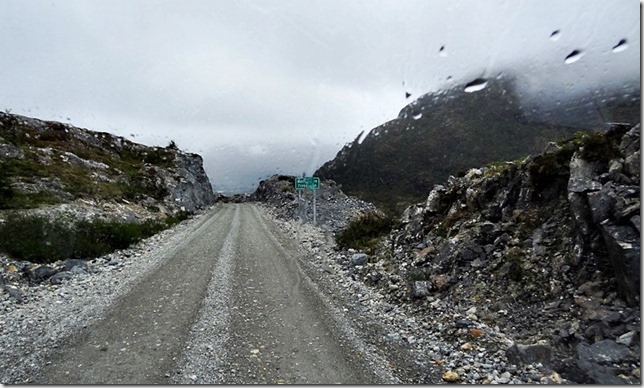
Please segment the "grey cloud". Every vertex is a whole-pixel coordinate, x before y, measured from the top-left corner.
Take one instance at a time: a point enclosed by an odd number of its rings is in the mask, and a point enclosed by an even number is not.
[[[321,149],[338,149],[357,135],[395,117],[407,102],[405,91],[415,96],[464,83],[470,78],[494,75],[505,68],[518,72],[527,93],[579,90],[626,77],[639,79],[639,5],[636,1],[608,2],[604,0],[555,0],[518,2],[502,0],[438,0],[345,1],[341,0],[275,1],[32,1],[4,0],[0,22],[0,107],[49,119],[71,118],[73,124],[93,129],[112,131],[125,136],[134,133],[139,141],[162,145],[172,138],[183,148],[203,153],[215,177],[221,146],[238,153],[247,144],[283,143],[312,144]],[[275,152],[271,151],[260,161],[250,157],[246,170],[260,172]],[[568,66],[563,59],[574,49],[584,50],[584,57]],[[291,154],[297,167],[312,163],[309,155]],[[629,49],[614,54],[611,48],[625,37]],[[560,39],[553,41],[549,37],[553,30],[561,30]],[[319,154],[332,157],[335,152],[325,151]]]

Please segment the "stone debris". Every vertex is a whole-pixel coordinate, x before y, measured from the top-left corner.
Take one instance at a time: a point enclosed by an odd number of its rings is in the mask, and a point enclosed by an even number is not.
[[[319,272],[350,294],[361,291],[356,302],[363,314],[373,313],[373,320],[393,326],[380,337],[387,343],[404,343],[419,353],[418,359],[439,369],[439,383],[446,372],[455,372],[463,383],[565,384],[570,383],[640,384],[640,362],[640,205],[639,168],[625,166],[625,161],[639,161],[639,125],[630,129],[618,126],[601,135],[590,135],[550,148],[549,152],[496,168],[476,169],[433,188],[426,203],[409,206],[399,223],[366,262],[356,265],[353,258],[362,252],[338,251],[332,242],[322,246],[314,242],[324,240],[325,229],[302,224],[282,215],[284,231],[300,238],[309,255],[310,265],[332,269]],[[407,327],[405,320],[414,319],[416,323]],[[276,213],[285,215],[278,204]],[[414,337],[414,344],[404,339]]]

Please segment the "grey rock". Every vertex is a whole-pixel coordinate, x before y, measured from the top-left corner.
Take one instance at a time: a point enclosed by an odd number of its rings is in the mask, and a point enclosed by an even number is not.
[[[458,328],[468,328],[474,325],[475,324],[471,321],[466,319],[460,319],[455,322],[455,326]]]
[[[411,294],[412,298],[417,299],[426,298],[429,294],[429,289],[431,285],[431,281],[414,281],[412,284],[411,290]]]
[[[214,203],[215,198],[213,193],[211,184],[203,167],[203,161],[200,155],[180,152],[176,154],[175,163],[177,170],[178,179],[164,179],[170,193],[166,200],[188,212],[194,212],[199,209],[202,209]]]
[[[600,191],[589,193],[586,195],[594,223],[600,223],[609,218],[611,211],[615,205],[616,201],[615,197],[616,195],[614,191],[612,183],[609,182],[604,185]]]
[[[550,366],[553,352],[551,346],[544,342],[538,342],[538,343],[526,345],[520,344],[515,344],[506,350],[506,355],[510,363],[511,363],[517,366],[540,363],[545,366]]]
[[[10,298],[14,299],[17,303],[23,303],[25,294],[21,289],[13,285],[5,285],[4,284],[3,289],[9,294]]]
[[[33,280],[37,282],[41,282],[46,280],[57,273],[58,271],[51,267],[46,265],[42,265],[31,271],[29,276]]]
[[[70,271],[75,268],[79,268],[83,270],[85,272],[89,272],[89,268],[87,262],[83,260],[75,259],[67,259],[69,260],[65,260],[64,265],[66,271]]]
[[[24,156],[23,152],[17,147],[10,144],[0,144],[0,158],[17,158],[22,159]]]
[[[630,357],[631,352],[626,345],[619,344],[615,341],[609,339],[605,339],[597,342],[591,345],[580,343],[577,347],[577,351],[580,359],[584,359],[595,363],[604,364],[612,364],[620,362]]]
[[[622,138],[621,142],[619,146],[620,150],[625,154],[631,154],[639,150],[640,150],[640,130],[641,126],[638,124],[626,133]]]
[[[611,265],[614,271],[618,286],[626,300],[631,305],[635,305],[639,304],[640,285],[640,236],[631,227],[606,224],[602,225],[602,233],[608,252]]]
[[[367,264],[369,257],[367,254],[363,253],[356,253],[352,255],[351,261],[351,265],[355,266]]]
[[[570,176],[568,184],[568,192],[583,193],[590,191],[596,191],[601,189],[602,185],[598,182],[594,181],[593,178],[598,168],[598,164],[589,162],[581,158],[582,157],[576,152],[571,159],[570,164]]]
[[[626,346],[630,346],[634,343],[636,336],[636,332],[634,331],[630,331],[626,333],[618,337],[618,338],[615,343],[621,344]]]
[[[79,266],[75,266],[69,272],[74,275],[87,275],[88,273],[88,271]]]
[[[434,213],[439,212],[441,208],[440,205],[441,194],[446,191],[445,187],[441,185],[435,185],[431,192],[429,194],[426,203],[426,208],[428,212],[432,212]]]
[[[616,368],[612,367],[612,364],[617,363],[631,356],[631,353],[627,347],[612,340],[603,340],[591,345],[584,343],[578,344],[576,348],[578,356],[577,365],[580,372],[585,376],[578,376],[593,383],[602,384],[622,384],[625,382],[616,375],[621,372]]]
[[[488,263],[486,263],[488,262],[480,259],[481,258],[476,258],[475,260],[470,263],[472,267],[477,269],[486,267]]]
[[[73,274],[71,272],[67,271],[62,271],[55,274],[49,278],[49,282],[52,284],[56,285],[61,284],[65,281],[70,279],[73,278]]]
[[[639,150],[626,157],[624,164],[624,171],[631,176],[634,176],[639,181],[640,175],[641,159]]]
[[[585,194],[581,194],[576,192],[568,192],[568,198],[569,204],[574,220],[582,235],[589,235],[593,226],[593,214],[591,209],[588,204]],[[608,209],[599,209],[602,211],[608,211]]]

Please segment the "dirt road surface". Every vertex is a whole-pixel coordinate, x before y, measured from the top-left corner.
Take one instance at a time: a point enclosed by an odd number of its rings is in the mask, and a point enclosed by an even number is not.
[[[342,315],[351,313],[332,304],[304,272],[298,262],[302,254],[295,241],[282,235],[262,209],[252,204],[227,204],[214,210],[202,219],[188,239],[172,249],[166,260],[112,306],[105,318],[68,339],[50,359],[35,383],[60,384],[127,384],[216,383],[375,384],[400,382],[390,371],[390,362],[352,329],[350,320]]]

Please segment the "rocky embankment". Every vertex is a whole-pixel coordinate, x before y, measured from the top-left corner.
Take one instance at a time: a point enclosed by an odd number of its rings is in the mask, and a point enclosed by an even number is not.
[[[269,178],[260,182],[258,187],[252,195],[251,200],[267,204],[278,218],[288,220],[295,219],[308,222],[313,222],[313,195],[311,191],[305,190],[299,196],[294,186],[295,176],[274,175]],[[345,227],[350,220],[370,211],[378,211],[374,205],[351,196],[347,196],[333,180],[323,180],[316,194],[317,214],[317,226],[330,233],[334,233]]]
[[[296,223],[296,196],[278,188],[279,180],[257,192],[282,216],[284,230],[303,239],[303,245],[310,253],[310,267],[344,291],[346,302],[370,319],[398,327],[380,338],[382,347],[392,343],[404,344],[417,358],[419,376],[428,364],[439,368],[445,382],[486,383],[565,383],[640,384],[641,349],[640,270],[640,125],[633,128],[616,127],[604,134],[581,134],[569,141],[549,144],[545,152],[516,162],[499,163],[486,168],[469,170],[462,178],[453,177],[430,192],[426,202],[407,208],[400,223],[370,256],[353,250],[339,251],[325,244],[317,228]]]
[[[562,381],[605,384],[640,383],[640,139],[640,125],[633,128],[614,128],[605,134],[587,134],[570,141],[549,145],[547,151],[519,162],[499,164],[494,167],[470,170],[465,176],[434,187],[424,204],[415,205],[406,210],[401,223],[382,244],[377,254],[357,260],[356,254],[344,253],[337,257],[353,275],[386,294],[388,300],[404,304],[415,316],[426,318],[443,339],[460,348],[463,357],[480,354],[480,340],[466,341],[458,332],[479,330],[483,339],[497,330],[509,340],[500,358],[508,365],[525,366],[538,364],[544,373],[556,372]],[[459,381],[487,382],[475,369],[455,363]]]
[[[210,205],[215,201],[211,185],[203,167],[201,156],[179,150],[173,142],[168,147],[148,147],[108,133],[93,131],[58,122],[48,121],[0,112],[0,184],[0,209],[25,209],[44,208],[44,214],[67,214],[74,219],[99,218],[131,222],[144,219],[162,218],[182,211],[191,213]]]

